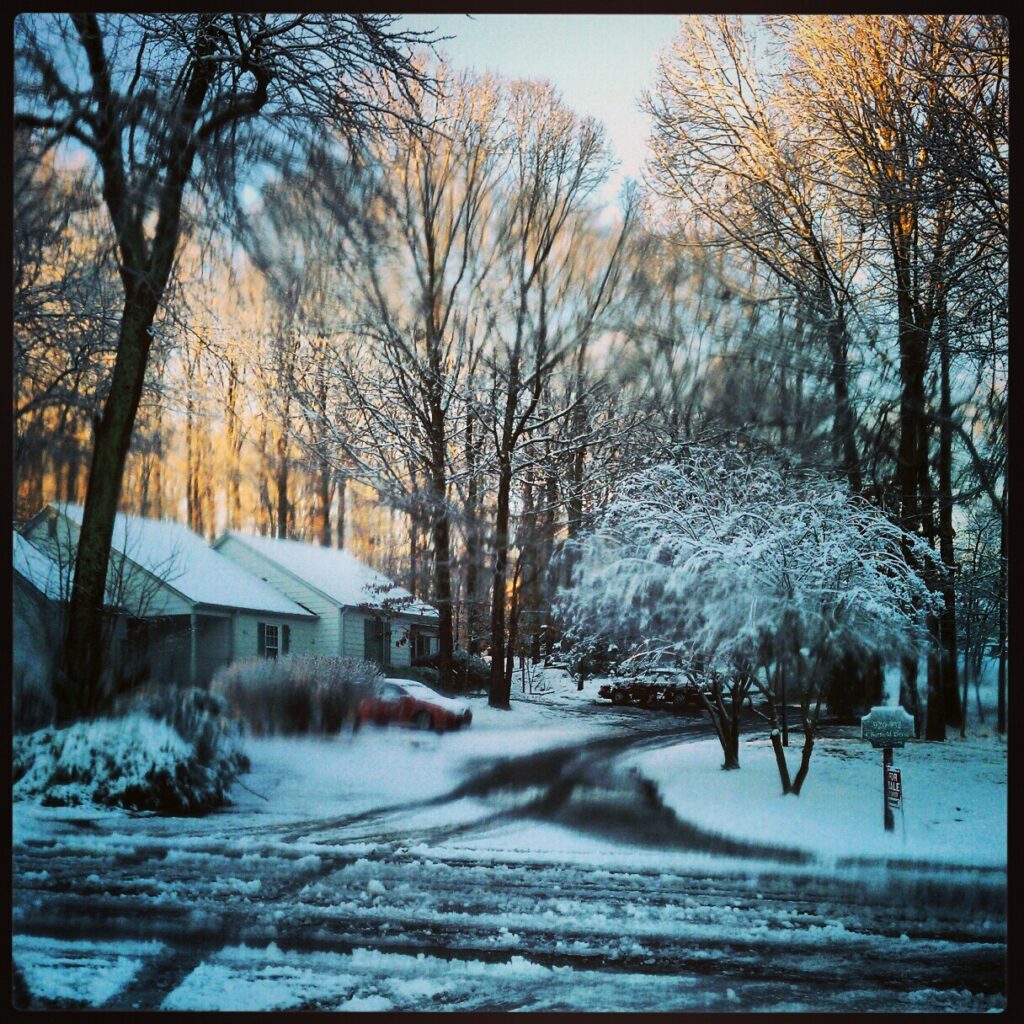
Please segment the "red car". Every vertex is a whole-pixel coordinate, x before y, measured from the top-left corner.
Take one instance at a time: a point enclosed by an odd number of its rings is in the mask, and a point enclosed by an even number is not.
[[[457,729],[469,724],[472,719],[472,712],[464,702],[440,695],[419,681],[399,679],[385,679],[380,684],[375,694],[362,700],[357,709],[357,727],[370,721],[382,727],[393,723],[442,732],[448,729]]]

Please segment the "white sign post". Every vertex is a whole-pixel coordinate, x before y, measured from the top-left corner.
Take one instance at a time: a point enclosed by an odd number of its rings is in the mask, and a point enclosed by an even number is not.
[[[894,831],[893,809],[899,806],[902,814],[902,786],[900,770],[892,766],[892,747],[904,747],[906,739],[915,737],[914,719],[901,707],[873,707],[866,716],[862,716],[862,738],[871,742],[874,748],[883,748],[883,818],[885,831]]]

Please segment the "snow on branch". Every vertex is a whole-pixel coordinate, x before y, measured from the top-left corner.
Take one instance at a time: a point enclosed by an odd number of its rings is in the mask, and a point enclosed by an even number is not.
[[[684,659],[722,672],[747,671],[785,653],[822,662],[846,654],[892,659],[924,643],[922,613],[935,599],[902,553],[908,542],[919,566],[934,558],[934,554],[841,484],[785,464],[770,455],[719,444],[692,443],[679,450],[676,457],[631,476],[574,550],[571,586],[560,594],[559,608],[566,620],[616,638],[665,637]]]

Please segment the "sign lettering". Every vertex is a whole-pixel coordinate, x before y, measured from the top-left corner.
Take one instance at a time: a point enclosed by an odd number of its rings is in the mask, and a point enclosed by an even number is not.
[[[886,799],[888,805],[894,809],[899,809],[902,801],[901,769],[887,764],[885,771]]]
[[[862,717],[862,739],[870,741],[875,748],[891,748],[904,746],[906,740],[915,737],[914,720],[902,707],[873,707],[867,715]]]

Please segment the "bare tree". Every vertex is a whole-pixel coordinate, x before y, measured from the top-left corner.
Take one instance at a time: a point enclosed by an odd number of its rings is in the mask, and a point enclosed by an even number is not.
[[[688,18],[672,49],[662,58],[657,90],[645,98],[645,106],[654,119],[650,168],[653,188],[683,211],[683,217],[712,226],[715,235],[704,238],[705,244],[726,244],[742,250],[790,296],[812,339],[819,339],[829,359],[826,375],[833,394],[833,465],[844,473],[855,492],[862,488],[850,386],[849,356],[854,295],[852,285],[863,262],[863,232],[844,204],[837,201],[830,158],[813,147],[797,113],[783,101],[778,84],[763,81],[749,22],[737,17],[703,16]]]
[[[421,77],[406,52],[411,37],[390,31],[393,18],[379,15],[31,15],[20,15],[16,24],[16,128],[34,130],[49,141],[78,145],[95,162],[116,246],[123,293],[114,370],[95,437],[64,657],[63,716],[92,707],[101,660],[96,638],[114,519],[127,452],[148,362],[152,325],[163,298],[183,230],[183,200],[197,181],[231,192],[239,159],[266,152],[270,124],[278,128],[281,141],[327,123],[356,138],[380,121],[390,85],[407,92],[409,83]]]
[[[367,170],[355,173],[320,154],[313,154],[310,188],[339,237],[332,252],[338,278],[340,312],[332,335],[335,360],[329,371],[339,404],[321,425],[321,444],[343,472],[373,487],[385,503],[406,513],[415,528],[430,533],[433,558],[433,598],[439,610],[440,672],[442,685],[449,685],[452,647],[452,504],[454,435],[463,413],[463,381],[473,370],[481,314],[477,300],[479,283],[489,270],[494,180],[501,174],[505,142],[496,83],[487,78],[450,74],[437,70],[438,95],[417,97],[408,113],[416,109],[428,126],[401,125],[369,149]],[[314,389],[303,389],[302,404],[318,416],[323,410]]]
[[[606,254],[601,254],[594,234],[588,230],[587,199],[606,174],[608,158],[602,131],[593,120],[576,118],[548,84],[512,83],[509,99],[509,114],[514,140],[511,164],[501,199],[502,211],[500,271],[490,282],[491,331],[483,360],[488,376],[480,415],[488,425],[497,477],[491,610],[491,674],[489,704],[508,708],[510,675],[505,671],[505,627],[512,490],[518,451],[528,436],[535,445],[550,424],[571,413],[581,395],[572,395],[570,406],[538,415],[553,371],[570,353],[584,351],[615,291],[624,243],[632,226],[634,206],[628,199],[622,224]]]

